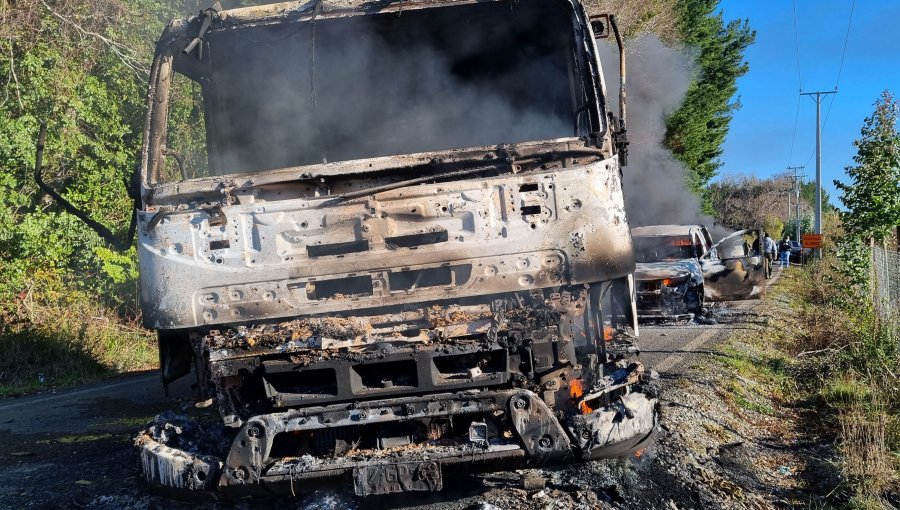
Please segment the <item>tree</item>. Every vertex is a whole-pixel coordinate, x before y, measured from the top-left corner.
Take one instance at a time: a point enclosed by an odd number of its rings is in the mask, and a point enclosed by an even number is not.
[[[876,102],[873,115],[865,119],[860,138],[853,142],[858,151],[854,159],[857,165],[848,167],[846,171],[851,180],[850,185],[833,181],[841,194],[840,198],[847,210],[840,215],[846,234],[838,240],[838,256],[843,262],[841,270],[858,292],[862,293],[868,283],[869,255],[864,246],[868,243],[881,243],[886,239],[892,228],[900,224],[900,134],[897,130],[897,122],[900,105],[886,89]]]
[[[763,179],[753,176],[733,176],[719,180],[708,187],[707,196],[716,224],[729,228],[737,229],[765,225],[774,236],[776,231],[781,232],[790,219],[788,214],[787,201],[792,186],[790,177],[785,175]],[[809,204],[801,204],[803,210],[810,210]],[[784,232],[793,236],[793,231]],[[791,214],[796,209],[791,207]]]
[[[144,115],[146,85],[153,41],[174,13],[166,0],[20,0],[10,3],[0,0],[0,80],[6,81],[0,95],[0,261],[0,312],[26,289],[33,297],[39,288],[80,289],[111,303],[122,302],[118,291],[135,289],[125,281],[135,275],[136,260],[133,253],[123,258],[108,251],[94,233],[38,190],[32,178],[38,126],[44,121],[48,126],[43,178],[79,208],[89,210],[96,219],[118,233],[128,229],[132,205],[122,184],[137,164]]]
[[[800,220],[799,227],[799,232],[801,236],[806,233],[812,233],[812,216],[806,214],[802,214]],[[793,239],[797,234],[797,218],[792,218],[784,225],[784,233],[790,235]]]
[[[861,240],[869,240],[879,243],[885,240],[892,230],[900,224],[900,133],[897,129],[898,116],[900,112],[900,103],[886,89],[876,102],[873,115],[865,119],[860,138],[853,142],[858,151],[854,159],[856,165],[847,167],[846,171],[851,181],[849,185],[834,180],[835,185],[841,193],[840,200],[848,210],[840,215],[849,235]]]
[[[676,7],[679,17],[679,30],[685,45],[696,48],[699,52],[697,59],[698,75],[688,89],[683,105],[667,119],[667,130],[664,143],[688,169],[687,181],[694,192],[705,198],[705,187],[717,173],[721,163],[718,159],[722,152],[722,145],[727,135],[733,112],[740,108],[740,100],[731,101],[737,90],[736,79],[748,71],[749,66],[743,59],[743,52],[755,40],[755,31],[751,30],[747,20],[735,20],[725,23],[722,13],[714,13],[719,0],[678,0]],[[711,212],[708,198],[705,203],[706,212]]]

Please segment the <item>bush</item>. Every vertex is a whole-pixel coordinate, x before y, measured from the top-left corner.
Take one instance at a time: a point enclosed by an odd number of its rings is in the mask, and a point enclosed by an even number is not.
[[[886,495],[900,493],[900,332],[900,322],[879,320],[865,292],[860,292],[853,270],[832,253],[799,273],[803,321],[806,331],[797,349],[820,354],[814,361],[820,379],[814,381],[812,390],[817,393],[837,438],[842,461],[842,471],[851,493],[850,506],[856,508],[883,508],[881,501]]]

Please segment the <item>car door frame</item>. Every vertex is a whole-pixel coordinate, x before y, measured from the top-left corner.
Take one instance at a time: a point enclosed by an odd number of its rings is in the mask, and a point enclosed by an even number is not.
[[[752,235],[758,236],[762,234],[762,228],[751,228],[734,232],[717,243],[700,258],[701,267],[704,278],[704,288],[705,296],[708,301],[726,301],[752,299],[764,295],[766,288],[766,260],[762,253],[754,253],[750,243],[746,242],[745,236]],[[742,249],[740,254],[733,253],[740,239]]]

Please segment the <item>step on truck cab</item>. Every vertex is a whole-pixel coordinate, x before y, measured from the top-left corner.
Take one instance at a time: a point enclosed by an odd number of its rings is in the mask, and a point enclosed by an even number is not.
[[[621,166],[625,161],[625,122],[611,113],[594,39],[611,33],[610,17],[589,18],[579,0],[453,0],[405,1],[319,0],[221,10],[219,5],[168,26],[157,45],[150,83],[136,218],[144,325],[158,331],[163,384],[194,373],[199,399],[219,411],[218,424],[157,421],[138,436],[145,478],[153,485],[171,490],[236,495],[308,491],[328,482],[353,486],[358,495],[441,489],[446,470],[490,470],[575,462],[627,454],[649,440],[656,424],[655,400],[643,390],[644,370],[627,335],[636,333],[631,239],[623,201]],[[191,440],[187,431],[202,429],[208,437]]]

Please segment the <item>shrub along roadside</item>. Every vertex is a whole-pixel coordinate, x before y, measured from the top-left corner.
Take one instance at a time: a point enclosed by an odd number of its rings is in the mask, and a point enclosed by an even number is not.
[[[833,444],[836,472],[832,473],[831,462],[810,462],[800,476],[813,499],[830,507],[868,509],[895,508],[900,500],[900,333],[900,324],[880,322],[865,300],[842,290],[849,287],[834,255],[827,255],[822,261],[786,271],[769,296],[767,325],[731,339],[727,363],[738,376],[758,382],[759,394],[751,409],[768,408],[778,414],[796,417],[785,424],[784,435],[796,438],[806,444]],[[729,390],[735,406],[747,408],[747,395]]]
[[[867,298],[842,290],[852,288],[837,258],[828,257],[798,274],[802,318],[806,329],[798,347],[813,350],[811,362],[818,366],[821,375],[812,388],[826,413],[827,424],[836,432],[845,482],[852,495],[850,502],[852,508],[884,508],[889,499],[896,505],[900,500],[900,322],[879,319]]]
[[[57,293],[44,290],[20,293],[15,307],[8,307],[0,312],[0,399],[44,390],[55,389],[100,380],[122,372],[154,368],[158,361],[155,336],[150,332],[141,328],[135,319],[125,320],[109,308],[98,303],[96,297],[83,292],[70,290]]]

